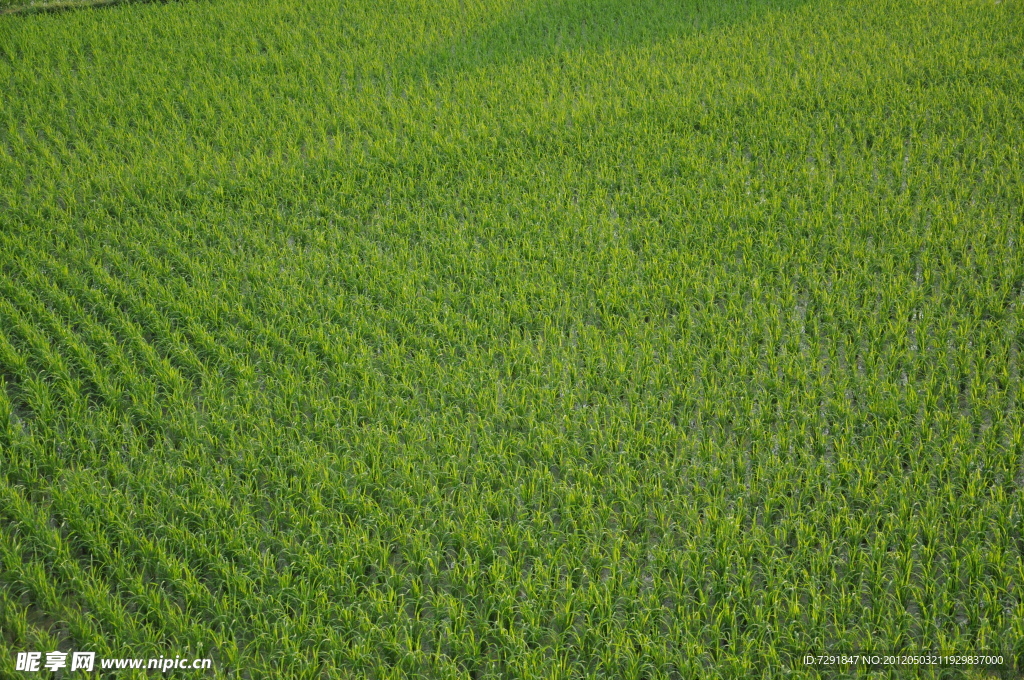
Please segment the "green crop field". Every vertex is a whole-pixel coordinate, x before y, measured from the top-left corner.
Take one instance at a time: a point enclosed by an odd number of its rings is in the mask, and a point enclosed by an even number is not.
[[[0,16],[0,677],[219,677],[252,680],[362,678],[607,678],[1020,677],[1024,661],[1024,1],[1008,0],[186,0]],[[81,651],[98,657],[208,657],[210,670],[19,671],[26,652]],[[1001,665],[960,660],[894,665],[883,654],[1002,656]],[[879,654],[876,665],[806,665],[806,655]]]

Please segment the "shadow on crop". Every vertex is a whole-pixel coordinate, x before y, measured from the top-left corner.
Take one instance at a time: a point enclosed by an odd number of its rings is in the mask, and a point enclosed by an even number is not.
[[[613,49],[648,44],[705,32],[726,25],[752,21],[769,11],[791,9],[808,2],[803,0],[556,0],[529,4],[513,11],[488,27],[414,57],[407,64],[411,69],[434,77],[457,72],[513,64],[528,59],[551,57],[568,52]]]
[[[42,13],[56,13],[77,10],[106,8],[126,4],[159,3],[164,3],[170,0],[59,0],[51,2],[34,2],[6,7],[0,5],[0,15],[20,15]]]

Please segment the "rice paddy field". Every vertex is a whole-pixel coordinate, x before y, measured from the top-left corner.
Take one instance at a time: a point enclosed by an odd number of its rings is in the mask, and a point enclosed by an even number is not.
[[[161,675],[228,678],[605,678],[1022,677],[1024,661],[1024,3],[1010,0],[186,0],[0,17],[0,677],[154,677],[145,671],[19,672],[18,652],[90,650],[100,657],[210,657],[212,669]],[[1002,663],[821,665],[807,654],[1001,655]]]

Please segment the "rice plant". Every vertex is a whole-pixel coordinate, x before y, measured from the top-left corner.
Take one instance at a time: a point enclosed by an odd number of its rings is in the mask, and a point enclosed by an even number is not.
[[[1024,7],[1019,0],[414,0],[200,0],[0,17],[0,678],[30,676],[14,669],[17,651],[90,650],[103,657],[211,657],[210,678],[490,678],[1015,677],[1024,670],[1024,417],[1020,354],[1024,337]],[[807,655],[1000,655],[1002,665],[807,665]],[[109,670],[89,677],[144,677],[143,672]]]

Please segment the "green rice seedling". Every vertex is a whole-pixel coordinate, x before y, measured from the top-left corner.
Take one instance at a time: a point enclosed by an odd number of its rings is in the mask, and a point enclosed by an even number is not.
[[[1018,0],[670,2],[306,2],[127,3],[101,11],[0,15],[0,594],[0,676],[12,675],[17,651],[90,650],[105,658],[210,657],[210,677],[658,678],[865,675],[944,677],[1020,673],[1024,648],[1020,343],[1024,13]],[[807,665],[806,655],[860,653],[1002,656],[1000,667]]]

